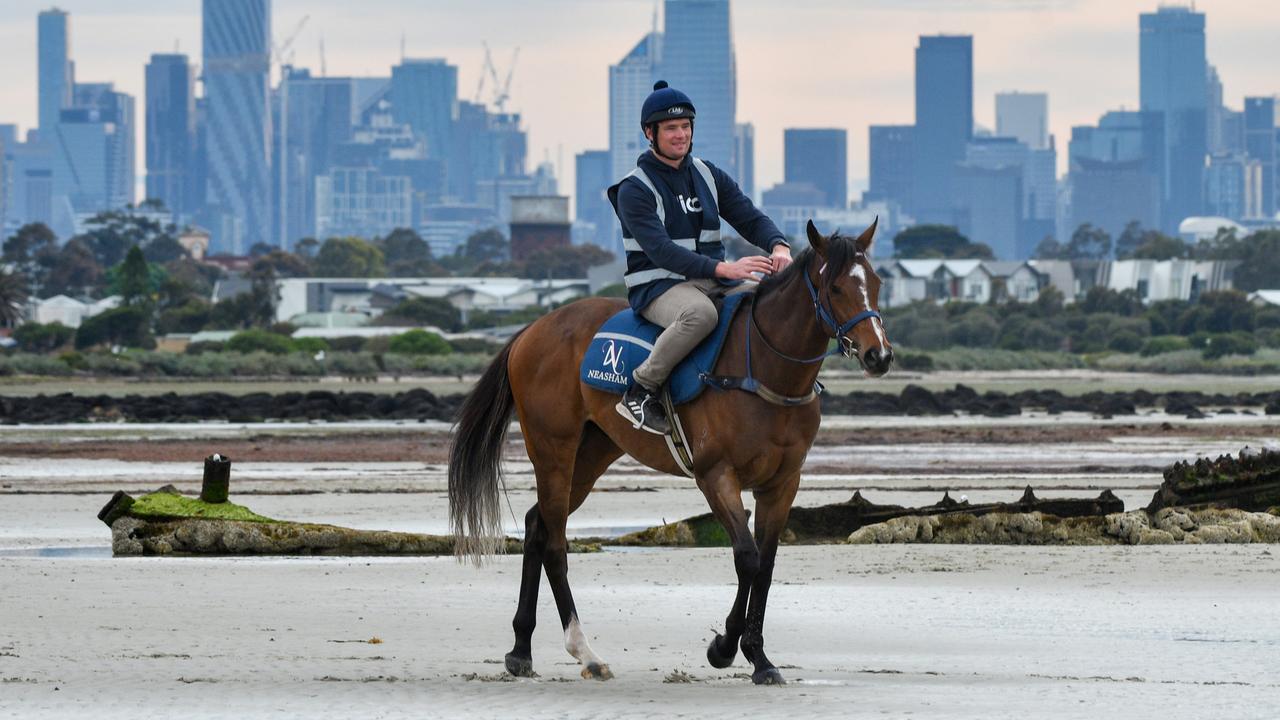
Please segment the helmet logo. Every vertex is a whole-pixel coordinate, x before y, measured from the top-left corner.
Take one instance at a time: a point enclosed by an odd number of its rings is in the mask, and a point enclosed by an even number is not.
[[[666,111],[670,114],[679,114],[685,112],[686,108],[682,105],[678,105],[670,108]]]

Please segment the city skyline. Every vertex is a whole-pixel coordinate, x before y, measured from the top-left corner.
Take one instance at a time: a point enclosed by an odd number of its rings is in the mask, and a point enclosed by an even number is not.
[[[733,22],[738,68],[738,120],[756,125],[756,187],[762,189],[783,180],[782,130],[789,127],[845,127],[849,132],[849,175],[855,182],[867,178],[867,125],[900,123],[913,117],[913,55],[919,34],[974,34],[975,122],[994,130],[994,94],[1006,90],[1049,93],[1051,131],[1063,144],[1073,125],[1090,124],[1109,109],[1138,107],[1138,14],[1155,10],[1159,3],[1146,1],[1048,0],[1017,4],[998,0],[967,3],[963,10],[938,0],[870,1],[849,4],[810,0],[782,8],[757,0],[734,0]],[[484,10],[440,4],[432,23],[406,24],[397,16],[409,5],[401,0],[369,0],[356,11],[332,0],[277,0],[273,8],[278,41],[309,13],[310,19],[294,44],[295,64],[319,71],[319,39],[324,37],[328,75],[387,75],[400,58],[401,31],[407,57],[442,57],[459,67],[459,98],[471,99],[480,73],[485,39],[502,65],[515,45],[522,47],[508,108],[522,113],[529,131],[530,162],[553,161],[564,188],[573,187],[573,156],[584,150],[608,147],[608,71],[653,24],[654,3],[644,0],[592,3],[558,0],[532,7],[504,0],[486,4]],[[174,7],[156,0],[121,0],[110,7],[74,0],[57,5],[72,15],[73,52],[79,80],[112,83],[143,101],[144,68],[151,54],[177,51],[199,58],[200,8],[197,0]],[[1208,57],[1223,79],[1227,105],[1240,108],[1244,95],[1274,95],[1280,85],[1265,69],[1280,64],[1280,53],[1256,19],[1256,5],[1242,0],[1209,0],[1196,6],[1208,16]],[[1,120],[33,128],[36,117],[36,15],[51,4],[19,0],[0,7],[0,41],[9,78],[0,89]],[[119,42],[145,16],[154,45]],[[805,48],[850,47],[825,62],[814,62]],[[581,122],[564,122],[566,102]],[[570,9],[575,23],[553,22]],[[483,24],[496,13],[511,22]],[[1043,62],[1028,62],[1025,56],[1034,51]]]

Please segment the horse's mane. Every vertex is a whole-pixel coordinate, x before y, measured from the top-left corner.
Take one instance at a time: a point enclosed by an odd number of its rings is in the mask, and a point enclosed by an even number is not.
[[[837,231],[827,241],[826,271],[820,277],[820,289],[829,285],[835,275],[848,265],[858,253],[855,238],[842,235]],[[756,292],[757,298],[762,299],[778,288],[788,285],[791,281],[807,271],[817,254],[810,246],[798,254],[790,265],[780,273],[765,278],[760,284]]]

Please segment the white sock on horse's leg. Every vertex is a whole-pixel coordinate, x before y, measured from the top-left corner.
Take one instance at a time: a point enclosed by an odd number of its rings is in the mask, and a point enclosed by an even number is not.
[[[588,642],[579,620],[575,614],[571,618],[569,625],[565,628],[565,646],[567,651],[584,666],[583,677],[595,677],[599,679],[607,679],[613,677],[606,662],[592,650]]]

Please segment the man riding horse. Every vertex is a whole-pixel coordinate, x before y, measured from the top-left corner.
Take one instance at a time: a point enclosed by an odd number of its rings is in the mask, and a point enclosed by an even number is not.
[[[672,428],[658,397],[673,368],[717,327],[717,310],[712,299],[753,287],[742,281],[783,270],[791,262],[790,247],[774,223],[756,207],[727,173],[691,154],[695,107],[687,95],[659,80],[642,106],[641,124],[651,148],[637,159],[637,167],[607,192],[621,224],[627,264],[625,279],[630,307],[646,319],[665,328],[656,340],[652,353],[632,374],[634,382],[617,405],[617,410],[635,426],[657,434],[668,434]],[[770,252],[770,257],[750,256],[728,263],[720,236],[720,218],[724,218],[751,243]]]

